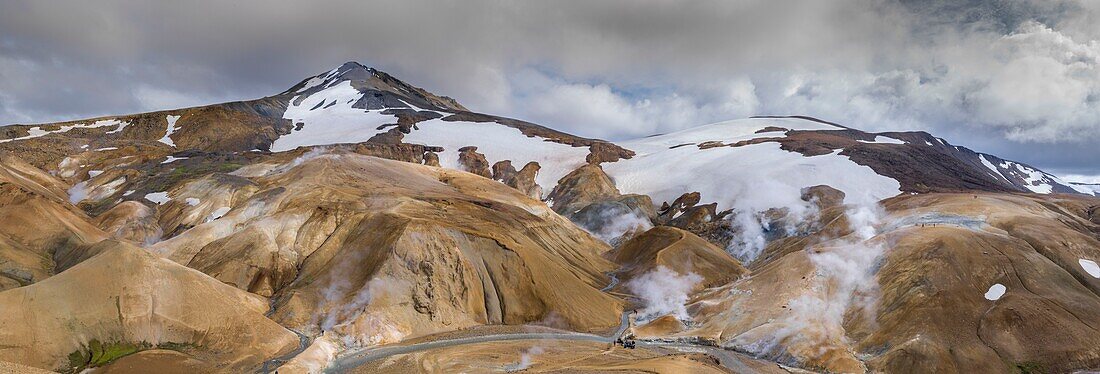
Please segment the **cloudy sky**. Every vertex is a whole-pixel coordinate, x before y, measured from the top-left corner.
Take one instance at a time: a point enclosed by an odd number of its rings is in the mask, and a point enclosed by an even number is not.
[[[959,144],[1064,174],[1100,176],[1100,2],[1045,0],[1023,1],[958,0],[779,1],[541,1],[519,2],[470,0],[324,1],[44,1],[0,0],[0,124],[39,122],[164,109],[271,95],[346,61],[360,61],[436,93],[451,96],[473,110],[520,118],[577,134],[614,140],[665,132],[750,115],[804,114],[871,131],[925,130]]]

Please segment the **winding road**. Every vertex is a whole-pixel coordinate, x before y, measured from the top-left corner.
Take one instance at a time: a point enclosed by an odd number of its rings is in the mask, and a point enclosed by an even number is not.
[[[628,313],[623,313],[620,325],[612,335],[608,336],[571,332],[514,333],[495,334],[440,340],[414,344],[402,345],[398,344],[385,346],[367,348],[346,354],[338,358],[326,369],[325,373],[341,373],[369,362],[395,355],[455,346],[502,341],[525,340],[560,340],[589,341],[611,343],[627,329],[630,322]]]
[[[369,362],[397,355],[448,347],[491,342],[523,340],[550,340],[587,341],[611,343],[622,334],[630,325],[630,313],[623,313],[620,325],[609,337],[592,334],[569,332],[517,333],[494,334],[441,340],[405,345],[399,344],[368,348],[348,353],[337,358],[324,372],[328,373],[342,373],[365,364]],[[737,372],[754,372],[742,360],[751,358],[742,356],[738,353],[713,346],[677,342],[637,341],[638,346],[653,348],[662,348],[682,352],[698,352],[707,353],[717,358],[721,365]]]

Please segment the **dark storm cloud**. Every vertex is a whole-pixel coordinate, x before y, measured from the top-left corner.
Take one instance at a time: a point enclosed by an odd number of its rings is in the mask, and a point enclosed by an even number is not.
[[[1100,136],[1100,25],[1094,3],[1070,1],[700,1],[510,1],[322,1],[318,2],[252,1],[7,1],[0,3],[0,123],[46,121],[178,107],[268,95],[284,90],[301,79],[353,59],[374,66],[437,93],[453,96],[473,109],[527,119],[581,135],[616,138],[645,135],[755,114],[808,114],[870,130],[922,129],[975,148],[1055,170],[1100,175],[1100,151],[1089,140]]]

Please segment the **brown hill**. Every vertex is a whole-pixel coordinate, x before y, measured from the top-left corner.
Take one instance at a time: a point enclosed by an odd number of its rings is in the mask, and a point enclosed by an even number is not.
[[[0,158],[0,290],[32,284],[73,265],[79,261],[82,251],[93,244],[107,238],[106,234],[88,222],[89,218],[84,213],[70,204],[64,183],[15,157],[5,156]]]
[[[748,274],[748,270],[735,259],[723,250],[689,232],[669,226],[657,226],[630,239],[607,255],[611,260],[620,265],[618,275],[621,281],[626,282],[659,266],[663,266],[680,274],[697,273],[704,280],[696,285],[697,290],[726,284]]]
[[[250,369],[265,359],[290,351],[299,343],[295,335],[263,316],[269,308],[265,300],[221,283],[201,273],[121,242],[104,242],[99,254],[59,274],[29,286],[0,292],[0,360],[16,362],[40,368],[77,371],[86,366],[100,364],[132,351],[159,346],[190,350],[211,358],[219,371],[237,371]]]
[[[888,372],[1004,372],[1020,368],[1060,371],[1094,367],[1100,363],[1100,336],[1094,332],[1100,324],[1100,271],[1091,272],[1086,262],[1100,259],[1099,227],[1088,220],[1087,209],[1100,203],[1096,199],[1062,196],[983,194],[932,194],[895,197],[885,203],[890,214],[878,224],[877,235],[863,242],[848,238],[807,240],[804,247],[754,268],[753,275],[699,297],[691,306],[699,328],[680,335],[713,339],[721,344],[804,367],[839,372],[870,370]],[[851,277],[869,276],[873,287],[851,287]],[[881,252],[866,250],[877,245]],[[849,224],[844,219],[832,224]],[[995,291],[1002,286],[1003,296]]]
[[[330,154],[311,154],[285,164],[265,163],[252,165],[234,173],[253,182],[237,184],[235,190],[184,188],[189,196],[204,201],[250,189],[254,191],[240,194],[224,217],[196,226],[171,239],[154,245],[152,250],[244,290],[275,298],[275,318],[284,324],[314,332],[336,329],[351,345],[391,342],[409,337],[481,324],[520,324],[555,318],[578,330],[595,330],[617,325],[623,302],[598,291],[610,281],[604,274],[614,266],[599,256],[610,248],[552,212],[544,204],[502,184],[467,173],[341,152]]]

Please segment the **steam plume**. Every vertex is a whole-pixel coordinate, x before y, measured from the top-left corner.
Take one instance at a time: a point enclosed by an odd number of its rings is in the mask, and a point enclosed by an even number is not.
[[[645,303],[645,307],[639,312],[638,321],[643,322],[665,315],[671,315],[683,321],[691,320],[685,305],[689,298],[689,294],[693,289],[703,278],[694,272],[682,275],[664,266],[659,266],[652,270],[635,278],[626,283],[626,288],[639,297]]]

